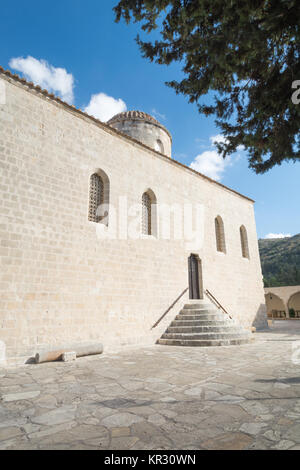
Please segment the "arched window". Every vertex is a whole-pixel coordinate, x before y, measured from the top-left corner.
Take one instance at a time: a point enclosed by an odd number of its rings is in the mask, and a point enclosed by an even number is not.
[[[157,139],[155,143],[155,150],[161,153],[164,153],[164,147],[160,139]]]
[[[240,234],[241,244],[242,256],[249,259],[249,252],[248,241],[247,232],[245,226],[242,225],[240,228]]]
[[[154,194],[151,190],[147,190],[142,196],[142,224],[141,230],[143,235],[156,235],[156,198]]]
[[[98,223],[100,222],[106,225],[108,224],[108,215],[109,193],[109,181],[107,175],[102,171],[100,170],[91,175],[90,179],[89,196],[89,205],[88,220],[94,222]]]
[[[221,252],[226,253],[225,235],[224,230],[224,224],[222,218],[219,216],[215,218],[215,229],[216,241],[216,245],[217,251]]]

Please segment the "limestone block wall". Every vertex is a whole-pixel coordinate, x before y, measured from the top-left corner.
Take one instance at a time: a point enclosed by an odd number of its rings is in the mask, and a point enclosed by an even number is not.
[[[131,344],[153,344],[177,313],[186,296],[172,309],[158,327],[151,330],[153,324],[188,285],[188,256],[195,251],[202,260],[204,288],[208,288],[245,327],[264,325],[265,319],[264,295],[253,208],[252,202],[131,140],[59,103],[0,73],[0,78],[6,89],[6,101],[0,108],[0,189],[1,193],[0,248],[0,338],[1,364],[22,363],[26,361],[42,348],[77,341],[100,340],[107,352]],[[163,239],[147,236],[135,240],[124,237],[106,238],[106,226],[88,221],[89,178],[98,168],[105,172],[110,181],[110,202],[114,208],[119,208],[121,196],[129,207],[141,202],[142,195],[149,187],[155,194],[158,204],[201,204],[203,208],[203,245],[196,250],[190,248],[184,239]],[[217,215],[223,216],[227,254],[216,252],[215,227],[214,220]],[[243,224],[247,227],[250,259],[244,259],[241,255],[239,228]],[[110,214],[110,224],[117,227],[120,214],[125,211],[122,205],[115,218]],[[194,225],[198,216],[194,215]]]

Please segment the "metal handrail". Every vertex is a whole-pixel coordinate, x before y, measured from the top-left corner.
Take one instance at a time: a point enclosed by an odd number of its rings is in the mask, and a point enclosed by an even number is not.
[[[232,319],[232,317],[225,309],[221,304],[213,295],[208,289],[206,289],[205,293],[217,306],[219,308],[227,315]]]
[[[165,316],[174,306],[187,291],[188,291],[189,287],[187,287],[176,299],[171,305],[163,314],[151,328],[151,330],[157,326]]]

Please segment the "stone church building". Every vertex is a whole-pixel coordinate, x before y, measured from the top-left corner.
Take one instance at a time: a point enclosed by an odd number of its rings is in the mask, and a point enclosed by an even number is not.
[[[241,327],[247,329],[264,326],[266,321],[264,293],[254,214],[254,201],[172,159],[172,139],[168,130],[152,117],[142,112],[131,111],[117,115],[105,124],[77,109],[37,86],[0,68],[1,101],[0,106],[1,273],[0,338],[0,365],[25,362],[41,349],[89,341],[101,341],[106,352],[116,350],[126,345],[154,345],[190,298],[206,299],[208,290]]]

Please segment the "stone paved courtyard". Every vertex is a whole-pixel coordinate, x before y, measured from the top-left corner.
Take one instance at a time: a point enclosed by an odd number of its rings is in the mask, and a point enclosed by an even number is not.
[[[253,334],[254,340],[249,345],[206,348],[190,348],[155,345],[151,347],[126,350],[120,353],[83,358],[71,363],[56,362],[38,365],[29,365],[16,369],[0,370],[0,449],[160,449],[300,449],[300,321],[277,321],[271,331]]]

